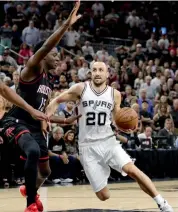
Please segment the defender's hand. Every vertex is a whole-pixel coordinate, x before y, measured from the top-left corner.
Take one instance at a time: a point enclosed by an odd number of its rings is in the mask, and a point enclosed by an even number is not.
[[[66,20],[69,21],[70,26],[71,25],[75,23],[81,16],[82,15],[77,15],[78,9],[79,11],[80,4],[80,0],[77,0],[76,4],[75,2],[75,6],[72,11],[68,19]]]
[[[30,113],[33,118],[39,120],[48,120],[48,118],[46,114],[42,113],[42,112],[35,109],[33,109]]]

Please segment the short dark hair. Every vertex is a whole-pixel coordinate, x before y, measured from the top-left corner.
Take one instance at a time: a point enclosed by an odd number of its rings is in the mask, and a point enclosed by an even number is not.
[[[35,53],[42,47],[45,42],[44,40],[40,42],[34,47],[34,53]]]

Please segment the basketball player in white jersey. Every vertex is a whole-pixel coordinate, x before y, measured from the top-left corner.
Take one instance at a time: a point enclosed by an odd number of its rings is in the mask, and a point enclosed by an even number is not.
[[[111,118],[116,112],[120,106],[121,100],[121,96],[120,92],[112,88],[106,84],[107,79],[110,75],[104,62],[94,62],[92,69],[92,78],[91,82],[79,83],[73,86],[67,91],[63,93],[51,102],[47,108],[47,115],[51,116],[56,110],[59,103],[70,101],[80,101],[78,108],[82,116],[79,121],[79,145],[80,159],[91,185],[98,198],[103,201],[107,200],[110,196],[107,186],[107,181],[110,174],[110,170],[109,166],[121,173],[123,175],[128,175],[137,181],[141,189],[155,200],[162,212],[173,212],[172,208],[157,191],[150,179],[134,165],[129,155],[125,152],[117,141],[111,128]]]

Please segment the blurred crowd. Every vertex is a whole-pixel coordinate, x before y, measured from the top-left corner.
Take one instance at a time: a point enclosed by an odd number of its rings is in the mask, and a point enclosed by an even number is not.
[[[83,1],[81,5],[80,13],[82,14],[82,18],[72,27],[66,32],[58,47],[58,64],[56,70],[50,70],[49,76],[54,78],[52,99],[76,83],[91,80],[91,72],[92,64],[96,61],[102,61],[107,64],[110,75],[108,80],[108,84],[121,92],[122,96],[122,100],[121,107],[131,107],[138,113],[139,119],[139,124],[138,129],[129,136],[115,130],[116,135],[121,134],[126,137],[127,142],[122,145],[126,148],[177,148],[178,122],[178,70],[177,19],[176,9],[178,4],[174,2],[113,2],[87,2]],[[41,41],[46,39],[57,29],[64,23],[73,5],[73,2],[28,1],[18,2],[11,1],[2,3],[4,10],[4,21],[0,28],[0,80],[16,91],[18,84],[20,72],[32,55],[34,46]],[[82,167],[80,163],[77,146],[77,137],[78,133],[77,122],[72,125],[64,125],[52,124],[52,133],[49,139],[49,151],[52,174],[50,177],[53,183],[68,183],[82,179],[83,175]],[[76,106],[74,102],[69,102],[59,105],[55,115],[67,118],[76,114]],[[20,164],[13,169],[17,185],[23,183],[23,175]],[[0,97],[0,114],[11,107],[11,104]],[[1,164],[7,174],[9,169],[7,165]],[[5,147],[0,145],[2,158]],[[112,42],[113,48],[111,52],[108,48]],[[1,176],[7,184],[8,178]],[[119,39],[123,45],[116,45]],[[16,154],[16,161],[21,164]],[[165,12],[169,15],[169,19],[165,16]],[[11,169],[14,164],[11,162]]]

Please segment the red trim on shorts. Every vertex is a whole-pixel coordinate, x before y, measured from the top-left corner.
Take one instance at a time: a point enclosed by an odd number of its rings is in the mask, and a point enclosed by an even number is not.
[[[47,157],[42,157],[38,159],[41,161],[50,159],[49,158],[49,156],[45,156]],[[20,155],[20,159],[25,160],[27,160],[25,157],[21,156]]]
[[[42,161],[44,160],[48,160],[49,158],[49,156],[45,156],[47,157],[42,157],[38,159]]]
[[[45,74],[43,71],[39,76],[40,77],[35,78],[35,79],[28,82],[24,81],[20,78],[19,81],[20,83],[25,84],[34,84],[40,80],[43,76],[43,74]],[[45,75],[45,76],[46,76],[47,75]]]
[[[20,156],[20,159],[25,161],[27,159],[22,156]]]
[[[17,141],[21,135],[26,133],[30,133],[30,131],[28,130],[24,130],[22,131],[15,136],[15,142],[17,145]]]

